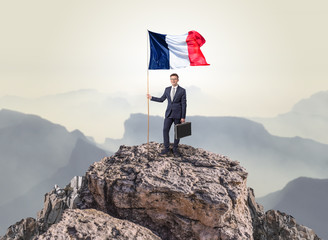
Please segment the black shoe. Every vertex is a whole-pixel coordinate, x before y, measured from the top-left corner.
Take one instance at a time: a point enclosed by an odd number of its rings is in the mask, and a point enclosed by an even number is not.
[[[166,155],[170,152],[169,149],[165,149],[167,148],[163,149],[160,153],[160,155]]]

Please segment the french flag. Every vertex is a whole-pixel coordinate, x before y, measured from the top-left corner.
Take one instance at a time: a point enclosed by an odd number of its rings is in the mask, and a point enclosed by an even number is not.
[[[161,34],[149,31],[148,30],[149,36],[150,50],[150,54],[149,69],[170,69],[183,68],[189,66],[194,66],[209,65],[206,60],[200,49],[200,47],[206,42],[202,35],[195,31],[189,31],[188,33],[181,35],[171,35]]]

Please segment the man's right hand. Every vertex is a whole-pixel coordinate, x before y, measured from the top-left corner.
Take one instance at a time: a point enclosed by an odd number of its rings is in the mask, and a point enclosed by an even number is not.
[[[151,99],[153,97],[149,94],[146,95],[148,99]]]

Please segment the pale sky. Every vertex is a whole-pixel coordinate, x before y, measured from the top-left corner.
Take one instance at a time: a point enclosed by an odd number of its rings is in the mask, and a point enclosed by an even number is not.
[[[208,42],[201,48],[210,66],[206,67],[191,67],[179,70],[164,70],[150,71],[150,94],[159,93],[170,84],[169,76],[173,71],[180,74],[180,86],[187,87],[194,86],[201,89],[202,93],[210,99],[206,113],[199,112],[205,115],[224,116],[270,117],[289,111],[296,102],[319,91],[328,90],[328,0],[277,0],[273,1],[257,0],[249,0],[223,1],[219,0],[187,1],[150,1],[60,0],[0,0],[0,97],[10,95],[33,98],[83,89],[94,89],[104,93],[115,94],[120,93],[123,98],[132,95],[145,95],[147,88],[147,30],[165,34],[183,34],[191,30],[197,30]],[[187,95],[191,100],[194,96]],[[191,113],[197,115],[197,110]],[[145,112],[147,103],[145,98]]]

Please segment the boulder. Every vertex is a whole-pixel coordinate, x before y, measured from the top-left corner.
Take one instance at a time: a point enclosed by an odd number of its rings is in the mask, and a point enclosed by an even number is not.
[[[179,145],[182,157],[162,156],[158,155],[163,146],[157,143],[150,143],[149,151],[146,144],[138,146],[121,146],[116,154],[93,164],[86,173],[89,189],[97,204],[97,208],[116,217],[129,220],[151,229],[164,239],[252,239],[252,221],[247,202],[247,173],[244,168],[240,166],[239,162],[232,160],[225,156],[198,149],[185,145]]]

